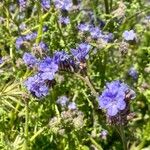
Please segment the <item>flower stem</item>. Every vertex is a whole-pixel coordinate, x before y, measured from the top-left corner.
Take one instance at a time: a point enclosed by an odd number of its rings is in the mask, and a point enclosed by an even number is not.
[[[29,143],[28,138],[28,126],[29,118],[29,114],[28,103],[26,100],[25,105],[25,129],[24,133],[25,139],[24,148],[22,149],[27,150],[28,150]]]
[[[40,41],[42,36],[43,30],[43,23],[42,12],[40,10],[40,14],[38,15],[40,15],[39,22],[38,32],[36,40],[36,44],[38,44]]]
[[[89,138],[93,145],[96,146],[97,149],[99,150],[103,150],[103,148],[91,137]]]
[[[30,138],[30,142],[31,142],[39,135],[44,131],[46,127],[41,128],[39,131],[38,131]]]
[[[84,81],[90,89],[93,95],[97,98],[98,98],[98,94],[93,86],[90,81],[90,80],[88,76],[84,77],[83,77],[79,74],[75,73],[75,75]]]
[[[65,38],[60,26],[58,20],[56,20],[57,27],[59,31],[60,35],[61,36],[66,48],[69,49],[67,45],[67,43],[66,38]]]
[[[119,127],[120,136],[122,140],[123,145],[123,149],[125,150],[129,150],[127,148],[127,143],[124,131],[124,127],[125,126],[121,125]]]
[[[98,98],[98,94],[90,81],[89,77],[87,75],[84,80],[85,80],[86,83],[91,90],[92,94],[97,98]]]
[[[109,14],[109,5],[108,0],[104,0],[105,6],[106,15],[107,14]]]

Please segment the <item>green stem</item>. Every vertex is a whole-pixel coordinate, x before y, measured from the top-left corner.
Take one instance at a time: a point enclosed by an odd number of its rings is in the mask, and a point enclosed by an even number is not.
[[[62,31],[59,24],[58,20],[56,20],[57,26],[60,34],[64,43],[66,48],[69,49],[67,45],[67,43]]]
[[[106,76],[105,77],[106,72],[107,58],[107,51],[104,51],[103,62],[100,63],[102,63],[102,67],[101,70],[102,68],[101,77],[101,87],[103,88],[105,84],[105,80]]]
[[[25,130],[24,134],[25,138],[24,148],[22,149],[27,150],[28,150],[29,143],[28,136],[28,128],[29,118],[29,114],[28,103],[26,100],[25,104],[26,102],[25,107]]]
[[[25,30],[27,31],[22,32],[22,35],[25,35],[31,32],[36,29],[37,29],[41,28],[39,26],[42,24],[39,24],[35,26],[30,28],[31,29]],[[41,16],[41,21],[44,21],[48,16],[51,12],[51,11],[50,9],[47,13]],[[29,18],[30,20],[28,20],[24,23],[26,23],[30,21],[31,21],[32,18],[33,19],[32,17],[31,19]]]
[[[129,21],[135,17],[136,17],[143,13],[144,12],[145,13],[149,13],[150,11],[150,7],[145,7],[147,8],[144,8],[138,12],[137,12],[130,16],[126,18],[125,22],[122,24],[127,25],[128,24],[128,20]]]
[[[93,145],[96,146],[97,149],[99,150],[103,150],[103,148],[91,137],[89,138]]]
[[[97,17],[96,19],[97,13],[97,9],[98,1],[96,0],[97,1],[93,1],[92,4],[94,15],[94,22],[96,25],[97,21]]]
[[[20,103],[17,103],[15,109],[16,107],[15,111],[12,111],[11,116],[10,122],[11,126],[11,130],[12,132],[15,126],[15,124],[14,123],[17,116],[18,110],[19,112]]]
[[[44,19],[43,18],[43,14],[41,10],[41,7],[39,2],[36,3],[38,9],[39,15],[39,21],[38,34],[36,39],[36,43],[37,45],[40,41],[42,36],[43,30],[43,25]]]
[[[106,15],[107,14],[109,14],[109,5],[108,0],[104,0],[105,6]]]
[[[123,149],[125,150],[129,150],[127,148],[127,143],[124,131],[124,126],[120,125],[119,128],[120,136],[122,140],[123,145]]]
[[[110,0],[110,13],[112,11],[113,1],[114,0]]]
[[[42,36],[43,28],[43,19],[41,14],[40,19],[40,24],[38,30],[38,34],[36,40],[37,45],[40,41]]]
[[[75,75],[84,81],[90,89],[93,95],[97,98],[98,98],[98,94],[93,86],[90,81],[90,80],[88,76],[84,77],[83,77],[79,74],[75,73]]]
[[[89,77],[87,76],[86,75],[85,79],[84,79],[86,83],[91,90],[91,91],[96,98],[98,98],[98,94],[90,81]]]
[[[30,138],[30,142],[31,142],[39,135],[43,132],[46,127],[41,128],[39,131],[38,131]]]
[[[14,58],[15,54],[15,52],[14,52],[12,44],[10,46],[10,57],[12,61],[13,68],[12,68],[15,73],[16,70],[15,57]]]

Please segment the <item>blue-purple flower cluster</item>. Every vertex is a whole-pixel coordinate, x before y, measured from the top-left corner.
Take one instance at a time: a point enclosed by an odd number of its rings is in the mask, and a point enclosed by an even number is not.
[[[98,39],[102,39],[107,42],[111,41],[113,38],[113,34],[111,33],[107,33],[107,34],[103,32],[102,31],[100,28],[91,24],[86,23],[82,23],[78,25],[78,27],[79,31],[89,33],[92,39],[97,40]]]
[[[77,109],[76,103],[74,102],[70,102],[68,105],[68,109],[70,110],[74,110]]]
[[[50,0],[41,0],[41,4],[43,9],[46,10],[50,8]]]
[[[57,104],[59,104],[63,107],[67,105],[66,104],[70,101],[69,100],[65,95],[61,96],[57,99]]]
[[[71,10],[71,9],[73,5],[72,0],[54,0],[55,7],[58,9],[64,10],[68,11]]]
[[[25,52],[23,56],[23,60],[26,65],[30,67],[34,67],[38,62],[37,58],[33,55],[30,53]]]
[[[77,49],[71,49],[71,52],[72,54],[76,59],[77,60],[81,62],[85,62],[85,61],[88,57],[89,52],[91,48],[91,46],[87,43],[83,43],[79,44],[76,48]]]
[[[108,135],[108,131],[106,130],[102,130],[100,134],[100,136],[102,139],[106,139],[107,135]]]
[[[3,62],[3,59],[1,57],[0,59],[0,64],[4,63]]]
[[[62,25],[66,25],[70,23],[70,20],[68,16],[66,17],[60,16],[59,19],[59,23],[64,24]]]
[[[135,92],[128,87],[129,86],[123,83],[118,80],[117,80],[106,84],[106,86],[105,90],[104,90],[99,98],[99,105],[101,109],[105,109],[108,116],[115,116],[119,113],[125,109],[126,109],[127,105],[127,99],[134,99],[135,97]]]
[[[49,0],[41,0],[41,5],[44,10],[48,10],[50,7],[51,1]],[[19,4],[20,8],[24,10],[25,9],[27,4],[27,0],[19,0]]]
[[[49,51],[49,47],[48,46],[45,42],[41,41],[40,43],[36,44],[37,43],[33,44],[32,51],[33,53],[38,54],[41,56],[42,56],[48,52]]]
[[[37,37],[37,33],[35,32],[22,36],[19,36],[16,40],[16,47],[17,49],[21,49],[21,48],[24,42],[25,43],[27,41],[31,41],[35,39]]]
[[[131,67],[128,71],[129,76],[131,76],[134,80],[138,79],[138,74],[137,70],[133,67]]]
[[[78,29],[83,32],[85,32],[89,31],[90,27],[90,24],[86,23],[82,23],[78,25]]]
[[[53,83],[54,79],[55,81],[55,76],[58,71],[62,70],[74,72],[79,72],[80,69],[79,64],[81,62],[85,62],[89,53],[91,46],[87,43],[80,43],[76,49],[71,49],[72,56],[71,54],[70,56],[67,52],[63,51],[56,51],[53,56],[54,57],[48,57],[48,56],[41,60],[38,60],[35,56],[30,53],[24,53],[23,58],[24,63],[31,68],[37,68],[37,74],[34,76],[29,78],[25,83],[26,86],[29,91],[37,97],[47,96],[48,92],[49,91],[45,90],[43,91],[43,87],[44,85],[44,89],[48,88],[47,84],[45,83]],[[73,103],[68,106],[69,107],[73,109],[75,108],[75,103],[74,105]],[[41,90],[40,85],[41,83],[42,88]],[[31,82],[32,80],[32,84]]]
[[[54,54],[53,59],[55,62],[56,63],[59,65],[61,63],[66,61],[70,59],[70,55],[64,51],[56,51]]]
[[[48,57],[45,58],[45,59],[40,62],[38,66],[38,70],[41,76],[41,79],[46,80],[53,80],[56,72],[58,71],[58,65],[54,62],[52,58]]]
[[[63,107],[66,107],[67,106],[69,110],[73,110],[77,109],[76,103],[74,102],[69,102],[69,99],[64,95],[62,96],[60,96],[57,100],[57,104],[59,104]]]
[[[135,34],[134,30],[129,30],[131,31],[126,30],[126,32],[125,30],[122,36],[126,41],[131,41],[136,40],[137,36],[136,38],[136,32]]]
[[[48,93],[49,86],[52,86],[47,84],[50,83],[52,83],[55,77],[55,74],[58,70],[58,65],[54,62],[52,58],[48,57],[45,58],[39,62],[38,61],[38,66],[37,66],[38,70],[37,74],[32,77],[30,77],[25,81],[25,85],[27,88],[31,93],[32,94],[37,97],[42,97],[47,95]],[[28,53],[25,53],[23,57],[24,62],[28,65],[35,65],[35,63],[37,64],[37,59],[32,55]]]
[[[33,95],[39,98],[47,95],[48,93],[48,86],[47,86],[45,81],[41,78],[40,74],[36,74],[35,76],[31,77],[30,77],[25,81],[25,85],[27,88],[31,93]]]
[[[24,9],[26,6],[27,0],[19,0],[19,4],[21,9]]]

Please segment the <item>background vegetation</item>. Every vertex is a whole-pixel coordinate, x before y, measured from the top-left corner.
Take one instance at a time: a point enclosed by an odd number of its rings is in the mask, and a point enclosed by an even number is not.
[[[66,25],[61,24],[58,19],[64,12],[56,8],[52,1],[49,9],[43,9],[40,1],[28,1],[24,8],[19,5],[19,2],[11,0],[4,0],[0,2],[0,54],[1,58],[0,69],[0,149],[5,150],[13,149],[14,150],[20,149],[47,150],[47,149],[54,150],[90,150],[94,149],[115,150],[122,150],[121,138],[113,126],[107,123],[104,111],[100,110],[92,88],[100,95],[103,90],[106,83],[113,80],[120,79],[129,85],[136,93],[136,98],[131,105],[131,111],[136,114],[125,127],[125,132],[129,149],[134,150],[150,150],[150,69],[150,2],[145,0],[125,0],[121,1],[115,0],[83,0],[74,5],[71,10],[66,13],[70,19],[70,23]],[[87,62],[87,72],[90,82],[80,74],[66,72],[62,72],[56,75],[56,83],[54,87],[50,89],[48,96],[41,98],[37,98],[31,94],[24,85],[24,81],[35,73],[35,70],[28,67],[23,62],[22,57],[25,52],[33,52],[34,44],[38,44],[43,40],[48,46],[48,55],[52,56],[55,50],[64,50],[69,53],[71,48],[75,48],[79,43],[87,41],[91,46],[91,50]],[[90,23],[100,27],[103,32],[113,33],[113,39],[109,42],[91,39],[89,35],[84,34],[78,30],[78,25],[84,22]],[[60,106],[56,101],[62,95],[67,96],[70,102],[75,102],[77,107],[75,110],[70,110],[66,107]],[[19,36],[24,36],[33,32],[37,32],[37,37],[30,41],[23,43],[19,49],[16,46],[16,41]],[[129,42],[124,40],[122,36],[125,30],[133,30],[136,34],[137,40]],[[135,81],[128,73],[130,67],[134,67],[138,73],[138,77]],[[108,133],[106,137],[102,137],[101,132],[106,129]],[[25,23],[25,30],[19,27]],[[44,57],[37,52],[39,58]],[[43,30],[44,26],[47,29]]]

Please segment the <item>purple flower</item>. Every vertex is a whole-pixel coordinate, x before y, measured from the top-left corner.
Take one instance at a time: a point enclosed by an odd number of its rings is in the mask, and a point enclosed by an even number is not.
[[[34,43],[36,44],[33,44],[33,51],[38,52],[39,52],[40,56],[41,54],[42,56],[43,52],[47,52],[49,49],[47,44],[42,41],[38,44]]]
[[[136,35],[134,31],[135,30],[131,30],[129,31],[125,31],[122,36],[123,36],[123,38],[127,41],[131,41],[136,39]]]
[[[48,30],[48,26],[44,26],[43,28],[43,32],[46,32]]]
[[[58,98],[57,103],[61,105],[62,106],[66,106],[66,104],[69,100],[66,96],[62,96]]]
[[[44,79],[43,81],[42,79],[39,74],[32,77],[30,77],[25,81],[25,85],[27,88],[31,93],[32,94],[37,97],[39,97],[39,98],[47,95],[48,93],[48,86],[47,88],[45,81],[44,83]]]
[[[114,36],[112,33],[107,34],[102,35],[102,37],[101,37],[104,41],[108,42],[112,40],[113,40]]]
[[[83,32],[89,31],[90,27],[90,25],[85,23],[82,23],[78,25],[78,29]]]
[[[85,61],[85,59],[87,59],[91,46],[89,44],[85,43],[82,43],[78,45],[79,46],[75,48],[77,49],[71,49],[71,52],[72,54],[77,60],[81,61]]]
[[[126,108],[126,95],[130,90],[131,92],[129,93],[132,93],[130,98],[133,99],[135,96],[135,92],[128,87],[129,86],[125,84],[120,82],[121,81],[117,80],[106,84],[106,86],[105,90],[104,90],[99,98],[99,105],[101,109],[105,109],[107,113],[108,116],[116,116],[118,113]]]
[[[0,64],[4,63],[3,62],[3,59],[1,57],[0,59]]]
[[[54,54],[53,59],[56,64],[60,64],[60,63],[65,61],[69,59],[71,57],[64,51],[56,51]]]
[[[19,4],[21,9],[24,9],[26,6],[27,1],[25,0],[19,0]]]
[[[75,110],[77,107],[75,102],[70,102],[68,106],[68,109],[73,110]]]
[[[44,10],[45,9],[49,9],[50,7],[50,0],[41,0],[41,4]]]
[[[74,60],[70,57],[70,55],[64,51],[56,51],[53,56],[53,61],[58,65],[60,70],[71,71],[72,72],[73,70],[73,73],[76,69],[76,64]]]
[[[62,24],[66,25],[70,23],[70,20],[68,16],[66,17],[64,17],[60,16],[59,18],[59,22]]]
[[[146,16],[145,19],[149,21],[150,21],[150,16]]]
[[[58,9],[66,10],[69,11],[72,7],[73,5],[72,0],[54,0],[55,7]]]
[[[105,22],[100,19],[98,19],[99,27],[102,28],[105,26]]]
[[[20,49],[22,45],[24,42],[23,36],[22,38],[21,36],[17,38],[16,41],[16,48],[19,49]]]
[[[34,33],[28,34],[24,36],[19,36],[16,40],[16,48],[19,49],[20,49],[22,45],[24,42],[25,41],[29,41],[33,40],[37,37],[37,33],[35,31]]]
[[[108,131],[106,130],[102,130],[100,134],[100,135],[102,139],[106,139],[107,135],[108,135]]]
[[[34,40],[37,36],[37,33],[35,32],[28,34],[23,38],[28,41]]]
[[[112,33],[106,34],[102,32],[99,28],[100,27],[91,27],[90,30],[90,34],[93,39],[99,39],[100,38],[107,42],[111,41],[113,38],[113,34]]]
[[[131,67],[128,71],[128,73],[132,78],[136,80],[138,78],[138,74],[137,70],[133,67]]]
[[[25,23],[21,23],[19,26],[20,31],[21,30],[25,30],[26,28],[26,24]]]
[[[45,43],[41,41],[39,44],[40,49],[44,50],[42,51],[47,51],[48,49],[48,45]]]
[[[49,57],[46,58],[39,63],[39,65],[38,69],[41,75],[41,78],[44,80],[53,80],[56,72],[58,71],[58,65],[53,61],[54,60]]]
[[[23,58],[25,64],[31,67],[32,67],[38,63],[36,62],[38,62],[36,57],[30,53],[24,53]]]
[[[90,34],[93,39],[97,39],[102,37],[102,31],[97,27],[91,27],[90,30]]]

